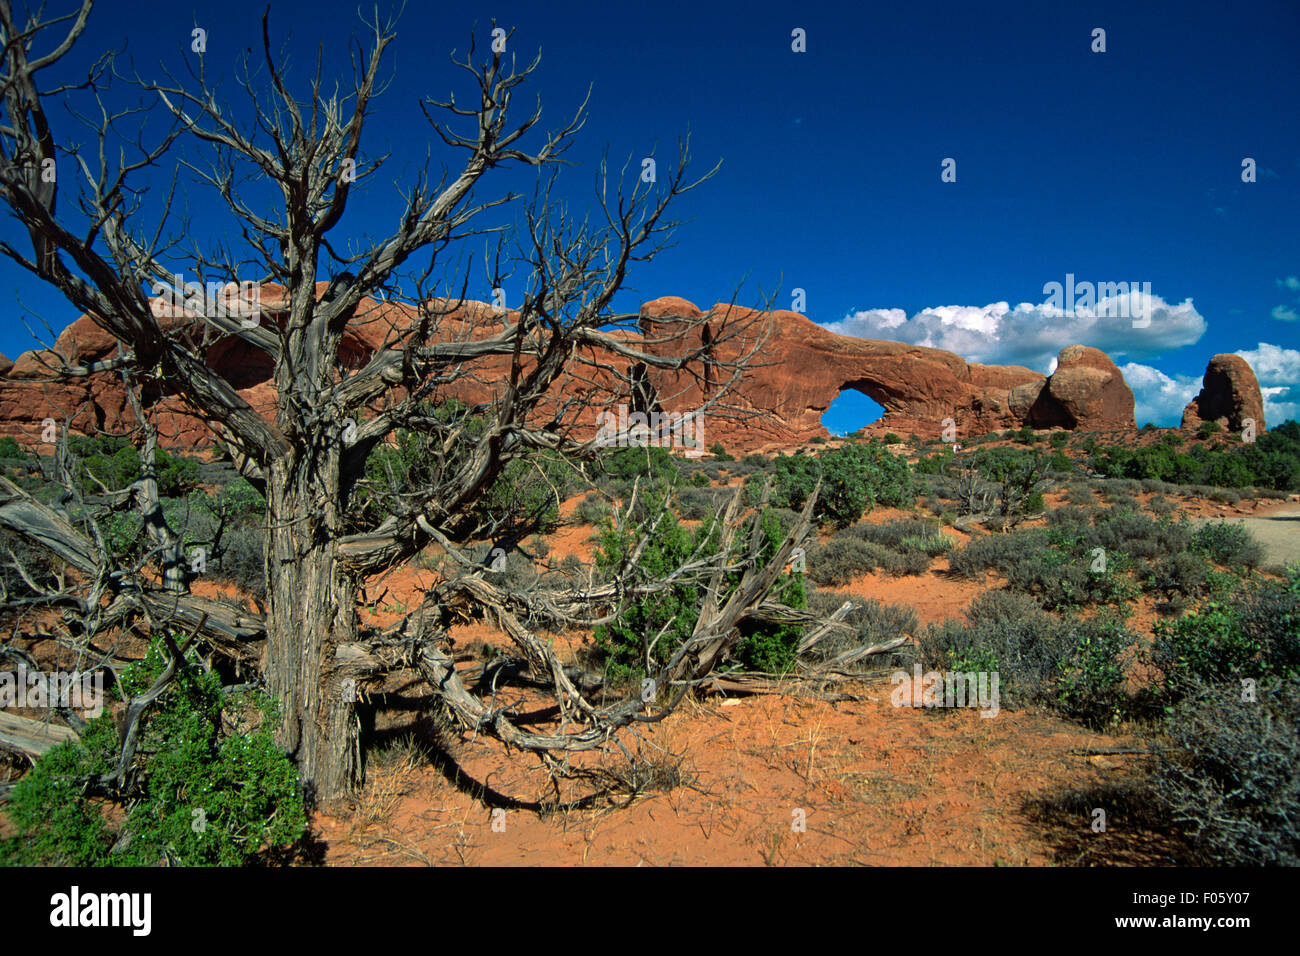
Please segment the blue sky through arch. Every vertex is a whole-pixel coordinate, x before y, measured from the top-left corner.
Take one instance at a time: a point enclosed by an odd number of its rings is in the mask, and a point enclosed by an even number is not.
[[[821,417],[821,422],[833,436],[845,436],[879,420],[884,414],[885,408],[862,392],[849,388],[840,393]]]

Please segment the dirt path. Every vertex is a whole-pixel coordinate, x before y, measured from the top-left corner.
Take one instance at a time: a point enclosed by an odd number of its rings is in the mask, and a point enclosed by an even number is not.
[[[1223,519],[1192,519],[1201,525],[1209,520],[1221,520],[1244,524],[1258,542],[1264,547],[1266,554],[1264,567],[1279,567],[1291,564],[1300,564],[1300,505],[1288,504],[1263,515],[1244,517],[1227,517]]]

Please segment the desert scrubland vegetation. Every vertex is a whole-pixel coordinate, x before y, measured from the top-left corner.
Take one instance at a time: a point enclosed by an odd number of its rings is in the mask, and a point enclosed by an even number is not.
[[[1048,712],[1084,729],[1140,741],[1122,777],[1123,798],[1167,844],[1169,862],[1296,863],[1297,669],[1300,665],[1300,572],[1277,563],[1241,523],[1201,517],[1246,501],[1266,506],[1297,491],[1300,429],[1288,422],[1251,446],[1165,432],[1154,446],[1105,445],[1087,434],[994,435],[955,455],[943,446],[903,448],[861,435],[776,454],[732,456],[720,447],[695,460],[652,447],[613,450],[586,476],[564,471],[544,451],[525,457],[495,481],[483,499],[482,516],[529,513],[532,531],[496,560],[491,536],[472,549],[486,582],[542,591],[561,581],[656,581],[715,549],[728,503],[756,517],[759,552],[772,554],[816,488],[812,531],[772,592],[780,605],[812,617],[749,625],[714,673],[730,693],[773,692],[816,699],[880,688],[898,671],[997,672],[1003,709]],[[127,864],[165,857],[189,864],[290,860],[300,853],[310,818],[293,764],[274,747],[267,717],[275,710],[250,670],[233,690],[222,686],[222,668],[189,649],[173,682],[150,708],[134,755],[140,770],[111,823],[84,782],[114,771],[119,748],[113,707],[27,769],[11,764],[9,862]],[[156,451],[161,507],[187,549],[204,549],[206,577],[252,608],[261,604],[265,502],[245,480],[210,456]],[[568,646],[559,658],[592,701],[636,692],[691,638],[704,594],[698,580],[686,579],[625,602],[612,619],[576,631],[548,618],[545,606],[520,620]],[[140,456],[128,441],[105,437],[68,441],[64,469],[81,476],[81,508],[103,511],[103,543],[124,565],[146,559],[138,518],[107,503],[139,478]],[[430,451],[418,435],[404,432],[378,455],[359,487],[362,513],[419,487]],[[29,619],[20,607],[64,570],[6,531],[5,594],[20,626]],[[674,785],[671,770],[639,754],[620,774],[588,775],[568,799],[620,800]],[[0,445],[6,477],[39,501],[56,502],[68,489],[47,479],[54,461],[9,441]],[[906,599],[906,582],[927,579],[976,584],[977,596],[923,625]],[[166,647],[126,641],[145,657],[122,672],[111,696],[124,703],[149,687],[166,665]],[[498,641],[488,640],[470,656],[479,678],[505,687],[527,671]],[[201,803],[220,840],[194,831],[185,807]],[[1168,478],[1231,475],[1240,483],[1212,487]],[[449,558],[431,547],[417,561],[436,576]],[[866,580],[899,582],[896,600],[888,587],[855,593]],[[725,693],[703,683],[691,692],[703,702]],[[718,590],[724,602],[740,581],[734,571]]]

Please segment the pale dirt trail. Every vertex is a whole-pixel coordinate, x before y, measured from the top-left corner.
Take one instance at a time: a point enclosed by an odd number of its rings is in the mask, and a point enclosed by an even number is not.
[[[1193,519],[1201,524],[1211,520],[1221,520],[1244,524],[1258,542],[1264,547],[1266,554],[1264,568],[1279,567],[1291,564],[1300,564],[1300,505],[1289,504],[1267,515],[1218,519]]]

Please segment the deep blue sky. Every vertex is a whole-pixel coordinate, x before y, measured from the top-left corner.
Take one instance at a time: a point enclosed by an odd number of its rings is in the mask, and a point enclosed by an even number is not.
[[[1043,284],[1071,274],[1095,281],[1150,281],[1153,294],[1172,306],[1189,299],[1206,326],[1198,341],[1153,338],[1118,363],[1137,360],[1169,378],[1129,376],[1139,396],[1139,417],[1174,418],[1213,352],[1278,347],[1259,374],[1267,388],[1286,389],[1300,365],[1300,323],[1272,317],[1300,312],[1300,288],[1287,288],[1287,277],[1300,276],[1300,54],[1300,4],[1294,0],[1223,3],[766,3],[628,4],[584,3],[407,4],[388,63],[393,84],[371,118],[365,152],[395,154],[363,203],[356,199],[344,225],[356,233],[382,230],[396,210],[388,185],[433,149],[435,160],[449,155],[429,133],[415,105],[420,96],[469,91],[445,57],[475,34],[486,50],[491,18],[514,30],[513,51],[544,54],[532,90],[544,96],[546,126],[559,123],[594,83],[588,122],[568,157],[581,164],[565,173],[566,195],[586,209],[599,154],[670,157],[676,136],[689,129],[699,170],[723,158],[720,176],[680,203],[678,245],[633,274],[626,306],[658,295],[681,295],[703,306],[728,298],[743,280],[742,301],[780,288],[777,304],[788,308],[793,287],[806,290],[808,316],[829,325],[863,310],[900,309],[908,316],[933,307],[1044,302]],[[81,51],[88,56],[125,42],[142,74],[183,62],[194,23],[208,29],[208,74],[231,76],[233,57],[259,42],[260,2],[133,4],[118,0],[96,10]],[[273,33],[289,40],[294,78],[306,80],[321,41],[330,67],[346,70],[346,38],[360,28],[354,3],[271,2]],[[0,295],[9,300],[0,329],[0,350],[12,356],[33,344],[21,322],[19,300],[60,327],[74,316],[56,298],[6,262],[0,266]],[[209,196],[196,190],[188,198],[199,235],[222,234]],[[1029,362],[1009,341],[984,358]],[[1300,399],[1299,389],[1269,394],[1288,412]],[[957,183],[940,182],[940,162],[957,159]],[[1241,182],[1241,160],[1257,159],[1258,182]],[[807,53],[791,52],[791,30],[807,31]],[[1106,29],[1107,52],[1090,52],[1094,27]],[[530,174],[502,176],[507,186],[531,183]]]

